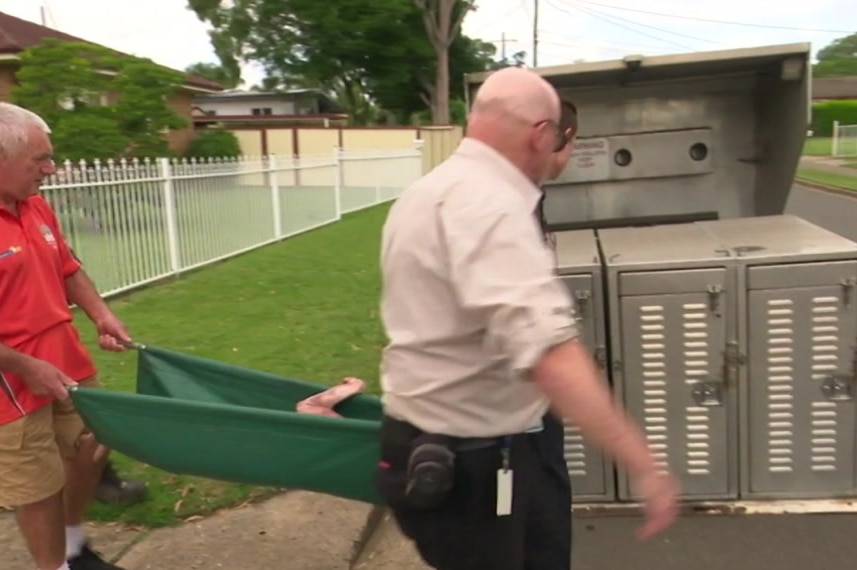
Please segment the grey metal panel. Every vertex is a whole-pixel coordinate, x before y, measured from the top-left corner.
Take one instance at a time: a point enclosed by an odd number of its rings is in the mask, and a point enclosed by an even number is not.
[[[752,497],[783,498],[805,498],[850,495],[857,491],[855,476],[855,402],[853,396],[857,373],[857,303],[844,304],[839,285],[793,288],[784,282],[783,287],[749,292],[747,315],[750,343],[748,376],[749,454],[744,458],[749,469],[748,494]]]
[[[614,355],[614,371],[620,370],[622,399],[630,414],[640,422],[659,462],[669,467],[682,481],[684,498],[703,499],[731,498],[736,492],[733,432],[734,421],[734,390],[723,382],[723,355],[727,341],[728,326],[725,318],[712,309],[705,290],[678,294],[659,294],[639,296],[623,296],[619,301],[620,311],[618,332],[621,339],[620,356]],[[724,268],[712,274],[712,284],[725,288],[729,272]],[[620,498],[632,499],[626,475],[620,471]]]
[[[716,304],[723,287],[716,286],[722,279],[722,268],[713,268],[709,269],[696,269],[624,272],[619,274],[619,294],[623,296],[679,293],[693,291],[707,291],[711,286],[711,303]]]
[[[747,272],[747,286],[749,290],[778,288],[782,286],[797,287],[809,287],[839,284],[843,287],[841,293],[846,300],[856,294],[853,290],[857,285],[857,260],[847,261],[820,261],[797,264],[748,267]]]
[[[570,231],[562,231],[554,233],[556,257],[556,271],[561,275],[572,273],[589,272],[600,268],[600,258],[597,241],[593,230],[574,230]]]
[[[822,256],[826,259],[849,259],[857,257],[857,243],[803,219],[792,215],[778,215],[752,218],[698,222],[694,224],[706,232],[726,249],[747,264],[759,264],[782,263],[805,260]]]
[[[609,501],[615,498],[615,478],[611,463],[607,461],[603,453],[583,440],[580,430],[575,426],[566,423],[565,436],[565,455],[574,495],[575,501]],[[561,277],[572,295],[576,299],[578,323],[582,331],[582,341],[592,352],[601,366],[605,365],[604,358],[604,310],[601,289],[600,272],[584,273]]]
[[[597,230],[605,263],[612,269],[621,270],[663,269],[671,267],[680,268],[698,267],[708,265],[720,266],[728,261],[729,255],[720,244],[698,226],[694,224],[676,224],[667,226],[615,228]]]

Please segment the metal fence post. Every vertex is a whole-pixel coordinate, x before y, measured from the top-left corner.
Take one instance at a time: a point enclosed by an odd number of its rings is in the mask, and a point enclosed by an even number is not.
[[[168,245],[170,268],[174,275],[180,273],[182,265],[180,248],[178,234],[178,225],[176,207],[176,200],[172,174],[170,166],[169,158],[158,158],[160,170],[160,176],[163,181],[163,200],[165,211],[165,221],[167,232]]]
[[[280,198],[276,157],[273,153],[268,156],[268,172],[271,195],[273,222],[274,239],[279,239],[283,236],[282,229],[281,203]]]
[[[342,155],[342,151],[338,146],[334,146],[333,150],[335,166],[335,179],[334,183],[336,220],[340,220],[342,217],[342,198],[341,194],[342,190],[344,177]]]
[[[832,136],[831,149],[831,156],[837,156],[838,152],[838,139],[839,121],[834,119],[833,124]]]

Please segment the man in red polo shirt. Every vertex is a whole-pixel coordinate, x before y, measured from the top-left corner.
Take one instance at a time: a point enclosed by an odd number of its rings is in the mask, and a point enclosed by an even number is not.
[[[39,116],[9,103],[0,103],[0,474],[0,505],[15,509],[19,527],[39,570],[117,570],[90,549],[81,529],[84,512],[94,493],[105,458],[96,459],[96,443],[68,398],[67,385],[96,385],[96,369],[73,324],[69,301],[82,309],[96,325],[101,349],[119,351],[130,339],[123,325],[109,309],[66,244],[53,210],[38,193],[42,179],[55,171],[48,126]]]

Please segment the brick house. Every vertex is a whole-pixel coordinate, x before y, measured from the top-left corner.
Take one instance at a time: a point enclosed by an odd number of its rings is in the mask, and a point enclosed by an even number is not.
[[[77,37],[25,20],[0,12],[0,100],[9,101],[11,89],[17,83],[16,74],[20,66],[20,52],[39,44],[42,40],[50,38],[67,41],[92,43]],[[223,86],[203,78],[186,74],[186,80],[180,91],[171,97],[169,104],[173,111],[187,121],[187,126],[183,129],[170,132],[166,135],[171,149],[181,153],[194,136],[194,99],[195,95],[217,93],[223,91]]]

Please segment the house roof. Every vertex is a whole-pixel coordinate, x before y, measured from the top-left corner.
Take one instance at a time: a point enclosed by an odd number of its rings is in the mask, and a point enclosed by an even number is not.
[[[813,78],[812,85],[812,99],[857,99],[857,76],[841,76],[839,77],[833,77]]]
[[[331,114],[338,115],[346,112],[345,108],[334,99],[322,90],[311,88],[294,89],[271,91],[250,91],[237,89],[227,90],[212,94],[197,95],[194,99],[198,105],[226,101],[245,100],[291,100],[296,97],[307,96],[315,97],[319,102],[322,114]]]
[[[0,54],[17,54],[40,43],[46,39],[55,39],[73,42],[82,42],[94,45],[94,43],[60,31],[0,12]],[[219,91],[224,88],[220,84],[201,77],[185,73],[186,85],[214,91]]]

